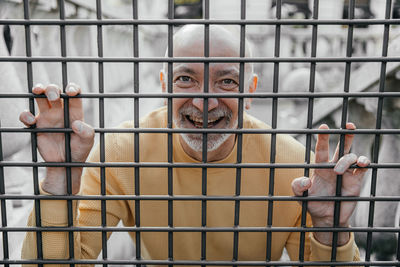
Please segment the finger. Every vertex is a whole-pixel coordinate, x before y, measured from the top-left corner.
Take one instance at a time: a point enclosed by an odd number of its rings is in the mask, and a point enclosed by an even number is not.
[[[334,171],[338,174],[340,175],[345,173],[349,168],[352,164],[356,163],[358,158],[356,154],[350,153],[351,154],[347,154],[340,158],[338,162],[336,164],[334,168]]]
[[[19,119],[19,120],[23,123],[28,127],[29,127],[35,124],[36,122],[35,116],[30,112],[28,111],[24,111],[20,114]]]
[[[310,178],[306,177],[301,177],[294,179],[291,185],[292,185],[292,190],[295,196],[302,196],[304,192],[310,188],[312,183]]]
[[[49,103],[47,99],[48,98],[35,98],[37,104],[39,109],[39,111],[43,112],[49,109],[50,107]],[[45,88],[41,83],[37,84],[32,88],[32,93],[36,95],[40,95],[45,93]]]
[[[343,152],[344,151],[343,155],[348,154],[350,151],[354,137],[354,134],[346,134],[345,137],[344,148]],[[332,160],[333,162],[337,162],[338,158],[339,158],[340,142],[339,142],[336,148],[334,156]],[[356,126],[352,123],[350,122],[346,124],[346,129],[349,130],[355,130],[356,128]]]
[[[67,95],[72,97],[75,96],[79,95],[81,93],[81,89],[79,85],[76,84],[71,82],[71,83],[68,84],[65,90]],[[69,104],[70,108],[74,108],[73,109],[82,111],[82,99],[80,98],[72,98],[70,99],[69,100]],[[75,117],[77,119],[83,119],[82,112],[81,113],[79,116],[72,116]]]
[[[316,163],[327,162],[329,161],[329,134],[318,134],[316,146],[315,151],[315,161]],[[328,130],[329,128],[326,124],[322,124],[319,128],[320,130],[324,129]]]
[[[47,97],[48,102],[49,100],[50,107],[55,108],[61,108],[62,106],[62,101],[60,97],[61,91],[60,87],[54,84],[51,84],[46,87],[45,93]]]
[[[72,124],[72,129],[82,140],[85,143],[93,140],[94,136],[94,129],[89,125],[79,120],[75,120]]]
[[[66,87],[66,94],[69,96],[75,96],[81,93],[81,89],[77,84],[70,82]]]
[[[370,160],[366,157],[364,156],[360,156],[357,160],[357,166],[361,167],[354,170],[353,174],[361,179],[363,178],[363,176],[368,169],[364,167],[366,167],[370,164]]]

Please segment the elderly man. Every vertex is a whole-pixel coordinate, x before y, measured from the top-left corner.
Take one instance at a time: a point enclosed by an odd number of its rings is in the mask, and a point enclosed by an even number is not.
[[[274,196],[302,195],[307,189],[310,196],[335,196],[337,174],[343,174],[342,196],[358,196],[362,179],[369,161],[366,157],[349,154],[353,136],[348,134],[345,138],[344,157],[338,158],[338,150],[331,161],[336,163],[334,169],[316,169],[310,178],[302,177],[303,169],[275,169]],[[236,129],[238,125],[238,100],[234,98],[209,98],[207,110],[204,110],[203,98],[173,98],[173,127],[183,129],[203,129],[203,113],[208,112],[208,129]],[[26,126],[49,127],[63,127],[63,102],[60,98],[60,89],[54,85],[44,87],[40,85],[33,88],[33,93],[38,95],[45,94],[48,98],[36,98],[40,112],[36,116],[24,111],[19,118]],[[70,119],[73,131],[71,135],[71,156],[73,162],[85,162],[93,144],[94,130],[83,122],[81,98],[73,98],[69,100]],[[204,63],[179,62],[173,65],[173,93],[201,93],[204,89]],[[209,93],[239,93],[239,63],[209,63]],[[204,57],[204,26],[186,25],[174,35],[174,57]],[[237,139],[234,133],[212,133],[207,136],[207,162],[218,163],[237,163]],[[198,163],[202,161],[202,134],[192,133],[173,134],[173,163]],[[239,37],[233,30],[219,26],[210,26],[210,57],[239,57]],[[130,133],[114,133],[106,135],[105,146],[105,162],[134,162],[134,135]],[[140,162],[168,162],[167,134],[141,133],[138,147]],[[236,169],[219,167],[207,169],[207,196],[235,196],[236,182]],[[271,139],[269,134],[243,134],[242,163],[269,163]],[[266,260],[266,232],[240,232],[238,244],[238,260],[249,261]],[[173,232],[173,260],[201,260],[201,232]],[[202,168],[173,168],[173,195],[202,195]],[[105,168],[107,195],[135,195],[135,176],[133,168]],[[241,196],[266,196],[269,190],[269,168],[242,168]],[[168,170],[164,168],[147,168],[140,168],[140,195],[168,195]],[[99,195],[101,186],[99,168],[72,168],[72,194]],[[233,232],[207,232],[206,245],[206,260],[232,260],[233,242]],[[142,200],[140,204],[140,227],[168,227],[168,201]],[[200,227],[202,223],[201,201],[173,201],[173,226],[178,227]],[[141,233],[143,259],[168,260],[168,233],[150,231]],[[207,203],[207,227],[234,227],[235,205],[233,201],[209,201]],[[314,232],[307,236],[305,243],[305,259],[317,261],[330,260],[332,236],[331,232]],[[239,223],[240,227],[265,227],[267,223],[267,201],[242,201],[240,206]],[[275,163],[304,163],[305,148],[290,136],[277,134]],[[45,160],[51,162],[65,162],[64,135],[55,133],[42,133],[37,135],[39,151]],[[297,202],[283,201],[274,201],[272,227],[299,227],[301,219],[301,207]],[[101,250],[102,238],[100,232],[75,232],[75,259],[92,259],[97,257]],[[94,200],[82,200],[74,204],[74,226],[101,226],[101,202]],[[64,232],[42,232],[43,254],[46,259],[57,259],[68,258],[68,234]],[[272,237],[271,260],[279,260],[285,246],[292,260],[298,259],[300,234],[296,232],[273,232]],[[42,226],[67,226],[67,202],[62,200],[42,200],[41,205]],[[135,226],[135,206],[133,201],[107,201],[107,225],[115,226],[121,219],[126,226]],[[329,227],[333,225],[333,202],[308,202],[307,226]],[[48,195],[63,195],[67,193],[65,168],[48,166],[46,176],[41,184],[41,193]],[[340,232],[338,238],[337,260],[349,261],[358,260],[358,252],[352,233]],[[152,112],[140,121],[140,128],[167,128],[167,108],[163,107]],[[328,134],[319,134],[316,146],[315,163],[329,163]],[[245,65],[244,84],[246,92],[252,93],[256,91],[258,78],[253,72],[251,63]],[[37,258],[35,234],[28,231],[22,253],[25,259]],[[349,219],[355,207],[355,202],[342,202],[339,226],[347,227]],[[243,129],[268,129],[267,125],[244,113]],[[65,91],[68,96],[77,96],[81,91],[77,85],[69,84]],[[92,162],[99,162],[100,147],[96,146],[88,159]],[[161,89],[166,92],[167,78],[165,68],[160,73]],[[33,211],[29,218],[29,225],[35,225],[35,215]],[[134,128],[133,122],[124,122],[122,128]],[[245,107],[250,109],[251,99],[245,99]],[[347,123],[347,129],[356,129],[352,123]],[[327,125],[321,125],[319,129],[328,129]],[[356,163],[360,168],[349,168]],[[249,45],[245,54],[250,55]]]

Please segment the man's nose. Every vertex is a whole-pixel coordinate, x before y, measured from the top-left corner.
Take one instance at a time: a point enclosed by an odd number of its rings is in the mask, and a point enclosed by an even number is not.
[[[198,108],[202,113],[204,110],[204,98],[193,98],[192,102],[195,107]],[[217,107],[218,105],[218,100],[215,98],[208,98],[208,111],[209,111]]]

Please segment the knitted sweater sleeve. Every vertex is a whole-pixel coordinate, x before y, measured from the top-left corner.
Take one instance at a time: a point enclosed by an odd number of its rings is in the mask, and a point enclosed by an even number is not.
[[[311,232],[307,232],[305,235],[304,254],[304,261],[331,261],[331,253],[332,247],[322,244],[316,240]],[[355,242],[353,233],[351,233],[349,242],[344,245],[337,248],[336,261],[345,261],[349,262],[354,261],[360,261],[359,253],[358,248]],[[299,259],[300,237],[300,232],[292,232],[289,237],[286,244],[286,248],[291,259],[296,261]],[[307,227],[312,227],[310,215],[307,215],[307,221],[306,223]],[[299,216],[297,221],[295,227],[301,227],[301,216]]]
[[[70,243],[73,243],[74,251],[73,255],[74,259],[96,259],[101,250],[102,244],[102,232],[85,231],[76,231],[73,235],[73,241],[69,241],[69,233],[65,231],[43,231],[41,234],[42,244],[37,244],[37,234],[34,232],[27,232],[24,242],[21,255],[23,259],[36,259],[41,257],[44,259],[68,259],[72,256],[69,251]],[[132,224],[133,217],[129,209],[127,202],[122,200],[107,200],[106,208],[103,212],[105,216],[102,216],[102,204],[100,200],[72,200],[73,227],[100,227],[104,222],[108,226],[116,226],[121,219],[127,224]],[[56,200],[50,199],[40,201],[40,209],[41,215],[40,222],[42,227],[68,227],[68,204],[66,200]],[[100,168],[87,167],[84,171],[82,176],[81,189],[80,195],[101,195],[101,172]],[[124,179],[126,177],[118,177],[119,173],[118,168],[105,168],[104,176],[106,183],[106,195],[125,195],[120,179]],[[121,138],[117,138],[113,133],[106,138],[106,162],[119,161],[126,161],[126,156],[119,153],[121,146],[127,146],[121,143]],[[100,149],[98,145],[92,152],[89,161],[98,162]],[[33,209],[28,219],[28,226],[36,226],[35,208]],[[42,255],[38,255],[38,251],[37,246],[41,245]],[[41,194],[48,195],[46,192],[41,189]],[[102,217],[105,217],[105,221],[102,221]]]

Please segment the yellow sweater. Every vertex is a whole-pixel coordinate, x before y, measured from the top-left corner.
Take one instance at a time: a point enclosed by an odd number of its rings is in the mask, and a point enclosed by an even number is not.
[[[106,136],[105,153],[107,162],[134,162],[134,135],[130,133],[113,133]],[[208,168],[207,173],[207,196],[235,196],[236,168]],[[173,194],[177,196],[181,195],[198,196],[202,194],[202,168],[173,168]],[[266,232],[239,232],[238,261],[262,261],[266,259]],[[173,260],[201,260],[201,232],[173,232]],[[140,162],[167,162],[167,133],[140,133]],[[270,136],[265,134],[243,134],[243,163],[270,163]],[[140,195],[168,195],[168,168],[154,168],[142,167],[140,171]],[[134,195],[134,168],[106,168],[106,185],[107,195]],[[233,232],[208,232],[206,238],[206,259],[230,261],[233,256]],[[268,196],[269,169],[242,168],[241,196]],[[201,227],[201,201],[173,200],[173,227]],[[140,205],[140,227],[168,227],[168,201],[141,200]],[[142,258],[149,260],[168,260],[168,232],[141,232]],[[268,201],[240,201],[240,227],[265,227],[267,223]],[[299,227],[301,218],[301,206],[295,201],[273,201],[273,227]],[[207,227],[234,227],[234,201],[207,201]],[[276,143],[276,163],[304,163],[305,148],[289,135],[278,135]],[[133,200],[107,200],[107,226],[116,226],[121,219],[126,226],[135,226],[135,204]],[[75,259],[96,259],[102,248],[101,233],[95,232],[75,232]],[[292,261],[298,259],[300,233],[291,232],[273,232],[272,237],[271,260],[279,260],[285,246]],[[68,259],[68,234],[64,232],[43,232],[43,254],[45,259]],[[41,201],[42,226],[67,226],[67,201],[60,200]],[[101,226],[101,202],[97,200],[83,200],[78,203],[74,217],[76,226]],[[295,178],[303,175],[304,169],[280,169],[275,169],[274,196],[292,196],[291,181]],[[319,243],[307,232],[305,248],[305,259],[315,261],[330,260],[330,248]],[[82,178],[81,195],[100,195],[100,168],[86,168]],[[164,107],[151,113],[141,120],[140,128],[166,128],[167,124],[166,108]],[[338,248],[337,259],[343,261],[358,260],[358,251],[352,234],[349,243]],[[184,152],[179,142],[179,134],[173,134],[173,162],[178,163],[199,163]],[[37,258],[36,245],[36,235],[28,231],[21,254],[24,259],[33,259]],[[264,129],[269,127],[257,119],[244,114],[244,128],[253,129]],[[237,159],[237,145],[225,160],[213,163],[235,163]],[[92,151],[89,161],[99,162],[100,149],[99,145]],[[33,211],[28,219],[28,225],[35,226],[35,216]],[[133,122],[124,122],[121,128],[133,128]],[[135,240],[134,233],[130,231],[131,237]],[[306,225],[311,226],[309,217]]]

